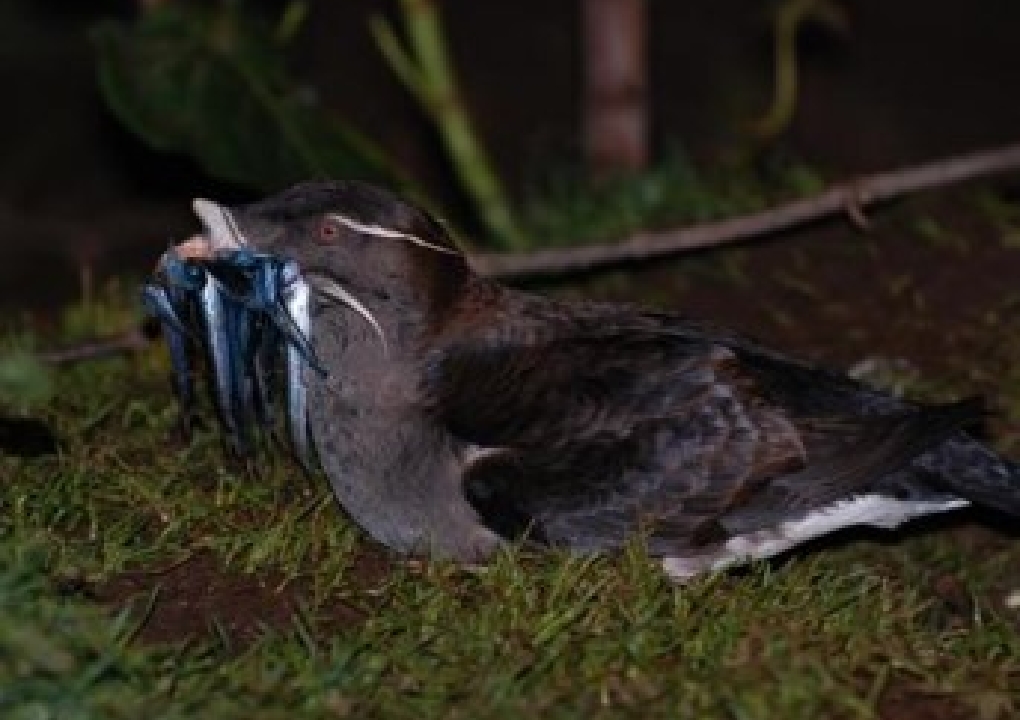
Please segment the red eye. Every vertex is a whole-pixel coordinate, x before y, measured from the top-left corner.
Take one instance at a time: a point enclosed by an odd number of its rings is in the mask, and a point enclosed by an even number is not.
[[[318,240],[322,243],[329,243],[335,241],[340,232],[339,228],[333,219],[325,218],[320,224],[318,230]]]

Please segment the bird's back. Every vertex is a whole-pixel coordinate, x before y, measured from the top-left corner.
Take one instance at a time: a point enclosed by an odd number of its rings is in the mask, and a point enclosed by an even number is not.
[[[672,315],[604,304],[563,304],[528,298],[503,309],[504,322],[487,322],[478,336],[463,333],[436,356],[433,378],[437,409],[452,434],[461,442],[482,449],[465,470],[467,494],[488,523],[505,534],[528,532],[531,538],[576,548],[617,548],[638,530],[645,533],[652,551],[663,556],[722,547],[735,537],[770,530],[863,497],[905,498],[912,504],[895,512],[907,515],[947,508],[959,499],[945,485],[932,487],[916,460],[936,455],[945,442],[972,443],[959,429],[981,414],[975,403],[923,409],[824,369],[787,358],[750,340]]]

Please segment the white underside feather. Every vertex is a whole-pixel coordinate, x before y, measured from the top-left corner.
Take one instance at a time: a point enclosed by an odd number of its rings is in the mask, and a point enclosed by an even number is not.
[[[917,501],[903,500],[873,494],[837,502],[819,509],[798,520],[785,522],[775,527],[731,538],[720,548],[702,555],[663,558],[662,565],[665,572],[675,581],[682,582],[700,574],[751,561],[771,557],[791,549],[805,542],[848,527],[865,526],[892,529],[909,520],[927,515],[959,509],[970,505],[966,499]]]

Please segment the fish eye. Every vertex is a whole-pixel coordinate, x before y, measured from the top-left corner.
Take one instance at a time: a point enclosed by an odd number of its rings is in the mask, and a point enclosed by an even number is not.
[[[325,217],[320,222],[317,232],[317,240],[321,243],[330,243],[335,241],[340,234],[340,228],[336,221],[329,217]]]

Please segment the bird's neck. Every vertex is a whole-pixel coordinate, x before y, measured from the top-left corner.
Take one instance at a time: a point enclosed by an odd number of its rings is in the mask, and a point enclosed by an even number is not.
[[[400,552],[477,559],[490,553],[498,543],[497,538],[484,528],[463,494],[460,464],[448,433],[423,409],[416,368],[407,355],[408,319],[381,324],[385,332],[400,343],[384,351],[370,326],[350,311],[337,308],[318,315],[312,329],[317,353],[331,374],[326,379],[310,374],[310,424],[319,457],[337,496],[349,515],[378,541]]]

